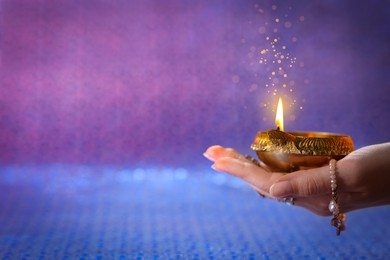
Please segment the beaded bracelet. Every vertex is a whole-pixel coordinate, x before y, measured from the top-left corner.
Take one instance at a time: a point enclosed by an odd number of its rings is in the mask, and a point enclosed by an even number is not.
[[[337,188],[336,171],[336,160],[332,158],[329,162],[330,179],[331,183],[332,199],[329,204],[329,208],[330,212],[334,215],[331,221],[331,225],[336,227],[337,231],[337,235],[339,236],[341,231],[343,231],[346,229],[346,225],[344,223],[346,215],[344,213],[340,213],[340,211],[338,203]]]

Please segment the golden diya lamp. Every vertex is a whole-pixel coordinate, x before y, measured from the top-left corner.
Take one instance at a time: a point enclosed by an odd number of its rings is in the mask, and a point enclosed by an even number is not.
[[[345,219],[345,214],[340,212],[337,193],[336,168],[336,161],[344,157],[354,150],[352,138],[346,135],[321,132],[283,132],[283,105],[280,97],[277,108],[276,121],[277,129],[264,132],[258,132],[251,147],[257,154],[260,160],[274,171],[283,172],[287,173],[298,170],[319,167],[329,164],[329,168],[331,184],[331,200],[328,207],[333,216],[330,224],[336,228],[338,236],[346,228],[344,223]],[[294,204],[294,197],[278,199],[280,201],[292,205]]]
[[[255,151],[262,162],[275,171],[284,172],[288,173],[297,170],[323,166],[327,164],[332,159],[339,160],[354,150],[353,142],[351,137],[346,135],[322,132],[284,132],[283,117],[283,105],[280,97],[277,108],[276,119],[277,129],[262,132],[258,132],[251,147]]]

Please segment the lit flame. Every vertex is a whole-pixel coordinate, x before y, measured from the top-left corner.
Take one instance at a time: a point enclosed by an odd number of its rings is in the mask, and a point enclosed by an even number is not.
[[[282,99],[279,97],[277,109],[275,122],[277,126],[277,127],[280,131],[284,131],[284,127],[283,114],[283,106]]]

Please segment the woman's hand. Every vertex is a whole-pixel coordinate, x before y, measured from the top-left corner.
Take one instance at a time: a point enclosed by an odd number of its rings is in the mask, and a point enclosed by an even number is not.
[[[328,209],[328,205],[331,199],[331,193],[329,167],[328,165],[322,167],[305,170],[300,170],[289,174],[273,172],[263,164],[258,166],[233,149],[220,146],[211,146],[204,154],[208,159],[214,162],[212,168],[218,171],[225,172],[243,179],[259,193],[270,198],[287,198],[291,197],[295,200],[294,204],[305,208],[319,215],[325,216],[332,215]],[[338,201],[341,212],[347,212],[353,210],[369,207],[390,204],[390,143],[368,146],[353,152],[341,160],[337,162],[337,167]]]
[[[208,148],[204,155],[205,157],[214,162],[214,163],[211,167],[218,171],[225,172],[238,177],[245,181],[256,190],[260,194],[268,197],[272,197],[270,194],[270,186],[285,175],[281,173],[273,173],[265,166],[261,164],[261,167],[255,164],[233,149],[229,148],[225,148],[221,146],[213,146]]]

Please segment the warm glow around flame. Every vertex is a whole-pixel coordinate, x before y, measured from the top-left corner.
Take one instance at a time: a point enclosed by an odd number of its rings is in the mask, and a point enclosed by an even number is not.
[[[280,131],[284,131],[284,127],[283,114],[283,106],[282,99],[279,97],[277,109],[275,122]]]

